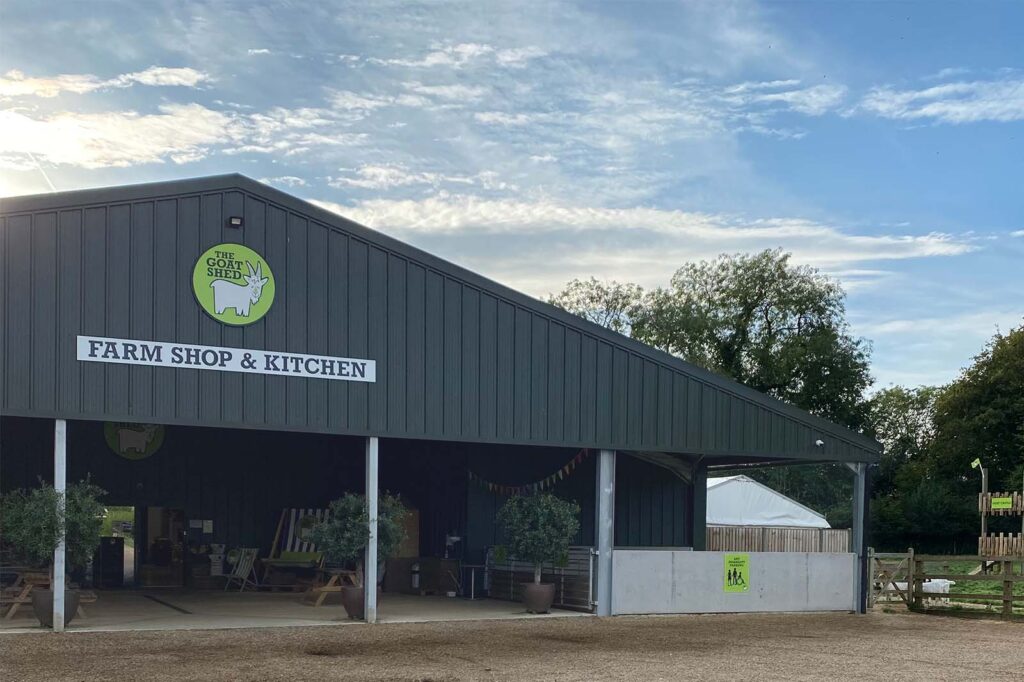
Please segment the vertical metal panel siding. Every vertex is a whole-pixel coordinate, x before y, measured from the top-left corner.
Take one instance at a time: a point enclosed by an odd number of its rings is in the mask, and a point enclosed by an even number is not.
[[[2,411],[11,414],[272,428],[472,441],[514,442],[694,453],[790,456],[811,455],[814,432],[809,425],[602,338],[414,260],[248,192],[224,190],[7,216],[0,223],[3,381]],[[88,334],[372,358],[378,362],[376,384],[76,362],[74,338]],[[263,320],[240,329],[219,324],[201,311],[191,292],[191,271],[200,253],[221,240],[244,243],[264,255],[277,278],[275,304]],[[830,443],[830,456],[855,458],[864,451],[849,442]],[[225,216],[241,214],[246,222],[242,230],[225,227]]]

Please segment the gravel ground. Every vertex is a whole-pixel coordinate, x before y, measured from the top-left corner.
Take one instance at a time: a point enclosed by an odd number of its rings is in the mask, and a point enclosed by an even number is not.
[[[825,679],[1018,680],[1024,676],[1024,624],[919,615],[874,613],[866,616],[839,614],[707,615],[703,616],[587,618],[389,625],[174,632],[0,635],[0,680],[147,680],[387,680],[454,681],[459,680],[748,679],[821,680]]]

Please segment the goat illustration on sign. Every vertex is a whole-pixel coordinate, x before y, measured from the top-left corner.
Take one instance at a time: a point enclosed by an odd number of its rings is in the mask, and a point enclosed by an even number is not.
[[[118,449],[123,453],[133,450],[140,454],[144,452],[149,444],[153,439],[157,430],[157,425],[148,424],[139,429],[124,427],[118,429]]]
[[[104,437],[111,450],[125,459],[134,460],[144,459],[154,454],[163,445],[165,430],[163,425],[121,422],[104,422]]]
[[[265,316],[273,303],[276,289],[276,282],[269,262],[259,253],[243,244],[223,243],[211,247],[199,256],[193,270],[193,291],[197,301],[205,312],[220,323],[240,326],[253,324]]]
[[[221,315],[229,308],[234,308],[236,314],[242,317],[249,317],[251,305],[258,303],[262,295],[263,288],[270,279],[262,276],[262,264],[258,261],[255,270],[250,262],[246,261],[249,272],[244,278],[246,285],[236,284],[223,279],[216,279],[210,283],[214,296],[214,306],[216,314]]]

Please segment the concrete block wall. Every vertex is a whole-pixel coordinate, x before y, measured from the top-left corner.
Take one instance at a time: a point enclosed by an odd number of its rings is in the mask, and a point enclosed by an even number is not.
[[[727,552],[702,552],[648,549],[616,549],[613,556],[612,611],[614,615],[639,614],[829,611],[853,611],[856,603],[856,557],[852,554],[777,552],[749,552],[750,590],[742,593],[724,592],[725,557]]]

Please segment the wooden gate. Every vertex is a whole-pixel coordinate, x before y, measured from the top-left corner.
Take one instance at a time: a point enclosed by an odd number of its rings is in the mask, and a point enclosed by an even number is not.
[[[877,603],[901,601],[910,608],[912,601],[910,586],[914,584],[913,575],[914,561],[912,548],[906,553],[877,553],[869,547],[868,564],[870,583],[868,607],[872,607]]]

